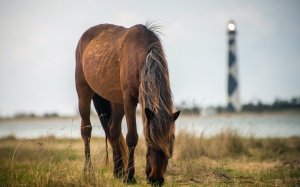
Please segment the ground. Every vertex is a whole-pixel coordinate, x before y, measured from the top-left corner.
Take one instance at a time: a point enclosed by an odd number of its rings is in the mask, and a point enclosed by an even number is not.
[[[233,131],[227,130],[216,136],[208,138],[202,137],[197,137],[186,134],[179,134],[176,138],[174,156],[170,161],[165,176],[166,181],[165,186],[230,186],[234,185],[243,186],[300,186],[300,137],[282,138],[266,138],[262,139],[254,138],[244,138],[240,136]],[[82,139],[57,139],[53,137],[49,137],[36,139],[17,139],[12,136],[0,139],[0,186],[127,186],[119,180],[113,177],[112,155],[112,151],[109,149],[109,162],[107,167],[105,163],[105,142],[103,138],[92,138],[91,143],[91,147],[93,167],[93,173],[88,177],[83,175],[84,148]],[[134,186],[148,186],[145,173],[145,145],[143,139],[140,139],[136,152],[136,174],[137,182]]]

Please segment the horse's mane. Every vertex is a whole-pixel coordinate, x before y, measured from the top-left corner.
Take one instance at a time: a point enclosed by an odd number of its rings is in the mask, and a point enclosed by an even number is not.
[[[141,105],[143,117],[144,125],[144,132],[146,140],[151,147],[157,149],[161,149],[169,157],[169,145],[168,143],[170,139],[174,134],[174,127],[169,125],[172,121],[173,104],[169,78],[168,67],[167,63],[161,42],[158,34],[162,33],[159,30],[160,27],[156,25],[147,23],[146,27],[151,33],[150,43],[146,60],[145,64],[142,68],[140,77],[141,81],[139,89],[139,101]],[[147,127],[145,112],[145,108],[148,108],[155,113],[150,127]]]

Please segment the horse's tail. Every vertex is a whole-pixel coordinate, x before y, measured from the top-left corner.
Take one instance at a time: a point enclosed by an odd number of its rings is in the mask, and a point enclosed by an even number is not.
[[[100,119],[101,123],[105,133],[106,153],[106,166],[108,163],[108,151],[107,140],[112,146],[112,143],[110,137],[110,130],[109,132],[110,125],[109,120],[110,122],[111,112],[111,106],[110,102],[100,96],[96,94],[95,94],[93,98],[93,102],[96,110]],[[120,148],[122,156],[122,160],[124,167],[126,167],[128,163],[128,155],[129,153],[128,148],[126,142],[122,133],[121,133],[119,138]]]
[[[107,140],[111,139],[110,138],[109,127],[109,121],[111,114],[111,107],[110,102],[99,96],[100,95],[95,94],[93,98],[93,100],[94,106],[100,119],[101,123],[105,133],[105,140],[106,146],[105,144],[106,150],[106,166],[108,163],[108,151]]]

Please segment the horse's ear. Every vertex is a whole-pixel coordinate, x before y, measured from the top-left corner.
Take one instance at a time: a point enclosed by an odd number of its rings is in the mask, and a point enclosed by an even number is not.
[[[174,121],[179,117],[180,111],[178,111],[174,113],[173,112],[172,117],[173,121]]]
[[[154,117],[154,114],[149,108],[145,108],[145,112],[146,116],[149,121]]]

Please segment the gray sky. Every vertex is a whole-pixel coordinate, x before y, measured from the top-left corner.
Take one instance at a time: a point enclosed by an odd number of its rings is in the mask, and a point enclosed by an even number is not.
[[[226,104],[227,58],[227,50],[226,25],[231,18],[237,22],[238,33],[237,44],[241,99],[242,103],[260,100],[264,102],[271,102],[278,97],[287,99],[291,97],[300,95],[300,26],[299,22],[300,14],[300,1],[295,0],[281,1],[274,0],[270,1],[212,1],[190,0],[184,1],[158,0],[146,1],[130,0],[126,1],[72,0],[67,1],[57,0],[42,1],[38,0],[17,1],[13,0],[0,0],[0,115],[11,115],[16,112],[34,112],[40,114],[47,112],[57,112],[65,114],[73,114],[77,109],[77,99],[74,81],[75,47],[82,33],[91,26],[102,23],[111,23],[129,27],[138,23],[144,23],[148,20],[155,21],[163,26],[162,30],[163,34],[162,38],[169,65],[174,100],[178,104],[182,101],[195,102],[202,106]]]

